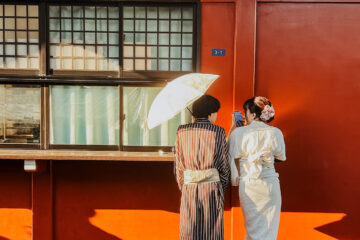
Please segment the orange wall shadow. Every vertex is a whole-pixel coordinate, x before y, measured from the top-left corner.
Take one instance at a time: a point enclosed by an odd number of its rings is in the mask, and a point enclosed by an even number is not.
[[[30,240],[32,236],[32,212],[30,209],[10,208],[0,208],[0,240],[6,239],[17,240]]]

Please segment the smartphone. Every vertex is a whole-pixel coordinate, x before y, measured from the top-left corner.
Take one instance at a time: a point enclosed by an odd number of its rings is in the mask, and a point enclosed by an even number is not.
[[[240,127],[243,126],[243,122],[242,115],[241,111],[234,111],[233,114],[234,114],[234,118],[236,125],[236,127]]]

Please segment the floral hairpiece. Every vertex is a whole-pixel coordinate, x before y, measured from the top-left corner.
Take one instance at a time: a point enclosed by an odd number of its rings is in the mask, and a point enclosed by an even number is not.
[[[261,120],[263,121],[267,121],[275,115],[275,111],[273,107],[274,106],[271,106],[269,101],[267,98],[263,97],[255,97],[254,102],[256,105],[262,109],[262,113],[260,117]]]

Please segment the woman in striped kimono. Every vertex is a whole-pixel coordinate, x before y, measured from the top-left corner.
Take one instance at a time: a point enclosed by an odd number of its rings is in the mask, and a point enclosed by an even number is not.
[[[231,178],[232,184],[239,187],[239,197],[245,221],[246,234],[245,240],[276,240],[279,225],[281,205],[281,195],[278,174],[274,167],[274,161],[282,161],[286,160],[284,139],[282,133],[279,129],[265,124],[273,120],[275,112],[273,107],[270,101],[264,97],[257,97],[247,100],[244,104],[246,126],[237,128],[231,133],[229,141],[229,147],[231,166]]]
[[[180,211],[180,239],[185,240],[220,240],[224,239],[223,217],[224,205],[224,192],[228,183],[230,172],[228,157],[228,150],[225,131],[221,127],[214,125],[220,105],[219,101],[215,98],[209,95],[205,95],[193,103],[193,115],[195,119],[194,123],[179,126],[175,146],[175,152],[176,160],[175,167],[177,180],[179,188],[182,193]]]

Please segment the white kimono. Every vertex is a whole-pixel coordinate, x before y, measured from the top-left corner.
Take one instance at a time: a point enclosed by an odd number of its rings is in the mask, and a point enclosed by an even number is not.
[[[276,240],[279,225],[281,205],[281,195],[278,177],[279,176],[274,167],[274,159],[286,161],[284,138],[282,133],[278,128],[272,127],[260,121],[253,121],[250,125],[243,127],[236,128],[231,134],[229,140],[230,163],[231,169],[231,181],[233,186],[239,186],[239,196],[241,206],[245,220],[246,233],[245,240]]]

